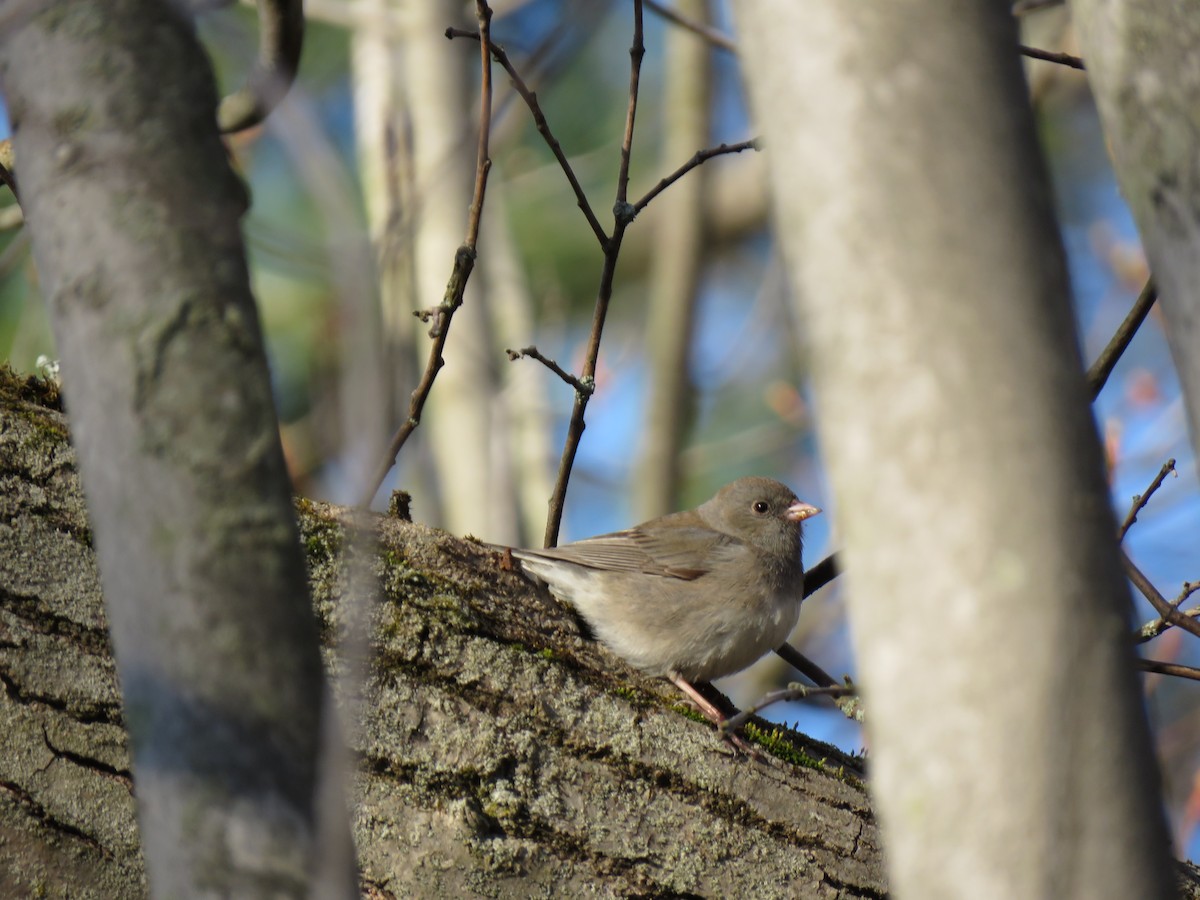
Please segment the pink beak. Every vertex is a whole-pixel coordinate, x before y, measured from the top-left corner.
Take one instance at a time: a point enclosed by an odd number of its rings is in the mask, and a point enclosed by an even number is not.
[[[799,522],[818,514],[823,510],[819,508],[801,501],[797,500],[788,507],[785,512],[785,518],[789,521]]]

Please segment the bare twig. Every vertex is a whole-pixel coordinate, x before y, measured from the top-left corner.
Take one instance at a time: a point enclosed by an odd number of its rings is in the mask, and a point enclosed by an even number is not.
[[[514,88],[524,100],[532,115],[537,128],[558,162],[575,194],[577,203],[587,220],[602,248],[606,251],[609,239],[594,212],[559,142],[550,128],[534,92],[529,88],[512,63],[503,47],[496,44],[491,44],[491,55],[506,71]],[[461,38],[479,40],[479,33],[454,28],[447,28],[445,34],[448,39]]]
[[[303,42],[305,21],[301,0],[258,0],[259,49],[257,58],[244,86],[221,100],[217,114],[218,123],[222,133],[232,133],[244,130],[261,123],[284,96],[294,80],[299,66]]]
[[[1161,615],[1155,619],[1142,625],[1134,634],[1135,643],[1144,643],[1158,636],[1170,627],[1166,618]],[[1200,590],[1200,581],[1184,582],[1178,596],[1168,604],[1171,609],[1177,611],[1190,596]],[[1193,619],[1200,615],[1200,608],[1194,608],[1178,615]]]
[[[1157,299],[1157,289],[1152,279],[1146,283],[1130,311],[1104,350],[1088,370],[1087,379],[1093,400],[1099,395],[1112,371],[1130,343]]]
[[[618,256],[625,230],[633,218],[634,212],[627,199],[630,163],[638,98],[641,64],[645,52],[643,36],[643,0],[634,0],[634,31],[630,54],[631,59],[629,97],[614,206],[614,229],[605,247],[604,260],[581,381],[594,384],[600,342],[611,297]],[[577,390],[550,505],[543,545],[550,547],[557,543],[565,501],[566,492],[578,447],[585,427],[585,412],[590,395]]]
[[[1122,560],[1127,575],[1132,583],[1142,593],[1168,625],[1177,626],[1200,638],[1200,623],[1194,617],[1181,613],[1168,601],[1158,591],[1143,572],[1136,566],[1126,553],[1122,552]]]
[[[1119,541],[1123,539],[1137,518],[1138,513],[1145,507],[1150,499],[1161,485],[1167,474],[1175,471],[1175,460],[1173,458],[1167,460],[1144,493],[1133,497],[1130,509],[1119,529],[1118,537]]]
[[[562,369],[556,361],[546,357],[534,346],[530,346],[517,351],[508,348],[506,352],[511,362],[523,358],[531,358],[540,362],[566,383],[574,388],[577,392],[589,394],[593,393],[595,388],[594,381],[585,381]]]
[[[761,150],[761,142],[758,138],[733,144],[724,144],[699,151],[679,168],[661,180],[645,195],[633,205],[633,215],[637,215],[657,196],[693,169],[716,156],[738,153],[748,149]]]
[[[824,687],[840,684],[822,668],[795,648],[789,643],[784,643],[774,652],[817,686]]]
[[[1021,54],[1030,58],[1059,64],[1080,70],[1085,70],[1085,64],[1082,58],[1065,53],[1048,51],[1021,45],[1019,49]]]
[[[657,0],[644,0],[646,6],[652,11],[661,17],[699,36],[714,46],[736,55],[738,51],[736,43],[730,38],[718,30],[688,18]]]
[[[808,597],[840,575],[842,570],[840,559],[836,554],[831,554],[805,572],[804,580],[804,597]]]
[[[481,106],[475,184],[468,218],[466,239],[456,252],[453,268],[441,304],[426,316],[416,312],[417,317],[436,319],[430,331],[433,341],[425,370],[417,387],[411,394],[408,417],[393,436],[385,456],[373,474],[369,487],[360,500],[361,507],[369,506],[395,461],[402,447],[419,423],[423,408],[438,373],[444,364],[443,353],[453,315],[462,304],[468,280],[473,269],[488,176],[491,165],[489,154],[492,96],[490,24],[492,12],[486,0],[476,0],[481,58]]]
[[[818,687],[823,688],[837,687],[841,685],[821,667],[788,643],[784,643],[773,651],[780,657]],[[863,712],[860,700],[855,696],[834,696],[835,704],[847,717],[859,722],[863,721]],[[825,562],[830,561],[833,557],[829,557]],[[849,685],[849,678],[844,682]]]
[[[1138,659],[1138,667],[1143,671],[1200,681],[1200,669],[1179,664],[1147,659]]]
[[[790,683],[787,688],[768,693],[756,703],[738,714],[726,719],[719,724],[718,729],[722,734],[730,732],[742,726],[761,710],[778,702],[791,701],[823,696],[838,699],[857,697],[857,690],[851,683],[819,687],[808,686],[797,683]]]

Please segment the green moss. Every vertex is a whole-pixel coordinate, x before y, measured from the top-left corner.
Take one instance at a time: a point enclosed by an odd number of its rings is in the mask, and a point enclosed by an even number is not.
[[[785,732],[778,729],[766,730],[758,727],[753,722],[749,722],[743,727],[743,732],[748,740],[758,745],[776,757],[801,767],[832,774],[823,761],[810,756],[792,743]]]
[[[300,517],[302,531],[301,534],[306,558],[310,566],[336,561],[345,543],[345,530],[338,521],[322,516],[315,504],[310,501],[302,499],[296,501],[296,509]]]
[[[670,709],[691,720],[702,723],[709,724],[709,719],[693,707],[681,704],[671,704]]]

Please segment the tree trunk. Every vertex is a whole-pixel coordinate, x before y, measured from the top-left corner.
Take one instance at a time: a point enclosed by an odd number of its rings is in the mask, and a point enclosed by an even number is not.
[[[247,198],[216,131],[217,98],[210,66],[180,5],[152,0],[118,0],[103,4],[62,0],[0,35],[0,71],[13,126],[21,200],[61,359],[101,573],[138,783],[137,802],[151,883],[161,896],[262,892],[280,896],[344,896],[356,883],[351,869],[328,876],[323,867],[351,839],[344,808],[323,816],[329,774],[322,751],[327,708],[316,623],[309,603],[262,342],[239,229]],[[45,744],[73,754],[70,737],[50,732]],[[39,687],[18,682],[19,697],[40,697]],[[112,728],[112,709],[103,705],[101,722]]]
[[[1128,633],[1130,604],[1069,304],[1070,288],[1022,76],[1014,23],[1005,5],[931,0],[904,4],[819,1],[784,5],[747,0],[740,23],[750,97],[766,139],[780,239],[812,347],[820,433],[845,540],[848,604],[872,747],[872,779],[896,893],[921,898],[1155,898],[1169,895],[1168,847],[1157,773]]]
[[[373,662],[363,704],[354,820],[359,857],[369,897],[652,895],[791,897],[879,897],[885,893],[877,834],[857,764],[834,749],[766,726],[759,742],[775,753],[764,763],[733,755],[707,724],[692,720],[667,682],[642,677],[578,634],[573,618],[479,545],[397,519],[380,519],[377,571],[384,599],[373,612]],[[85,512],[62,414],[42,406],[44,391],[6,375],[0,385],[0,505],[0,839],[0,896],[137,897],[146,891],[134,817],[127,745]],[[302,500],[298,506],[319,622],[328,641],[339,632],[348,567],[341,557],[350,512]]]

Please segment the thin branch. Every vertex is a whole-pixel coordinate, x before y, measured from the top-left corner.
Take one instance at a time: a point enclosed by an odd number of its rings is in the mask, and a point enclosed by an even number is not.
[[[1079,70],[1085,70],[1085,64],[1082,58],[1065,53],[1047,51],[1022,45],[1019,48],[1021,54],[1030,58],[1059,64]]]
[[[1157,299],[1157,290],[1152,278],[1146,283],[1130,311],[1104,350],[1088,370],[1087,379],[1093,401],[1099,395],[1115,366],[1129,345]]]
[[[1137,518],[1138,513],[1145,507],[1150,499],[1161,485],[1167,474],[1175,471],[1175,461],[1172,457],[1163,465],[1157,475],[1143,494],[1134,496],[1128,513],[1119,529],[1118,538],[1119,542],[1123,539]]]
[[[1200,669],[1179,664],[1147,659],[1138,659],[1138,667],[1143,671],[1183,678],[1200,681]]]
[[[1135,643],[1144,643],[1160,635],[1170,626],[1165,617],[1161,615],[1155,619],[1142,625],[1134,634]],[[1184,602],[1194,593],[1200,590],[1200,581],[1184,582],[1178,595],[1169,604],[1172,610],[1178,611]],[[1194,619],[1200,615],[1200,608],[1194,608],[1182,613],[1177,614]]]
[[[631,63],[629,97],[621,154],[614,211],[615,222],[612,234],[605,247],[604,260],[581,381],[594,384],[601,337],[612,293],[617,261],[625,230],[633,218],[633,211],[627,201],[629,171],[640,80],[640,70],[645,51],[643,36],[643,0],[634,0],[634,32],[630,53]],[[582,435],[586,425],[584,416],[590,395],[577,390],[554,488],[549,504],[549,511],[543,544],[549,548],[557,543],[569,480]]]
[[[820,688],[840,687],[842,683],[836,681],[821,667],[788,643],[784,643],[774,651],[777,655]],[[861,702],[855,694],[851,696],[834,697],[835,704],[846,717],[862,723],[864,715]],[[848,677],[844,684],[850,684]],[[829,557],[826,562],[833,558]]]
[[[778,647],[774,652],[799,672],[818,686],[827,687],[841,684],[822,668],[787,642]]]
[[[216,114],[221,133],[230,134],[250,128],[262,122],[288,91],[296,76],[303,46],[305,19],[301,0],[257,0],[259,43],[257,59],[243,86],[221,100]]]
[[[621,150],[616,199],[618,206],[626,204],[627,198],[632,145],[639,93],[640,71],[645,52],[643,36],[643,0],[634,0],[634,34],[629,53],[631,62],[630,69],[629,99]],[[619,223],[627,217],[618,211],[616,216]]]
[[[531,358],[540,362],[579,393],[592,394],[595,389],[594,382],[582,380],[561,368],[557,362],[545,356],[534,346],[530,346],[517,351],[509,349],[505,351],[511,362],[524,358]]]
[[[842,571],[840,559],[836,554],[831,554],[805,572],[804,580],[804,597],[808,597],[840,575]]]
[[[735,41],[716,29],[695,21],[684,16],[674,9],[663,4],[657,0],[644,0],[646,6],[652,11],[661,17],[697,35],[716,47],[736,55],[738,51]]]
[[[822,696],[837,699],[857,697],[857,689],[851,684],[816,687],[808,686],[797,683],[790,683],[787,688],[768,693],[756,703],[740,713],[724,720],[718,726],[719,732],[723,734],[729,733],[743,725],[759,712],[769,706],[779,702],[799,700]]]
[[[633,205],[633,216],[637,215],[657,196],[693,169],[710,159],[722,155],[737,153],[750,149],[757,151],[761,150],[761,142],[758,138],[733,144],[727,144],[723,143],[716,147],[706,149],[699,151],[675,171],[661,180],[641,199]]]
[[[534,92],[527,85],[512,63],[503,47],[496,44],[491,44],[491,55],[506,71],[514,88],[523,99],[532,114],[535,125],[557,160],[576,197],[577,204],[583,213],[601,246],[602,250],[606,250],[609,239],[593,210],[559,142],[551,130]],[[454,28],[447,28],[445,34],[448,39],[461,38],[479,40],[479,33]]]
[[[1126,573],[1130,580],[1151,604],[1167,624],[1179,627],[1200,638],[1200,623],[1194,617],[1181,613],[1168,601],[1158,591],[1143,572],[1137,567],[1126,553],[1122,550],[1122,560]]]
[[[492,12],[486,0],[476,0],[481,58],[481,103],[475,184],[468,217],[466,240],[456,251],[453,268],[441,303],[433,310],[414,313],[423,320],[436,319],[429,333],[433,341],[425,370],[417,387],[410,396],[409,415],[392,438],[385,456],[372,476],[368,490],[360,499],[360,505],[365,508],[370,505],[408,438],[419,423],[423,408],[438,373],[445,363],[443,353],[454,314],[462,304],[467,284],[474,265],[488,175],[490,170],[489,141],[491,124],[492,94],[490,24]]]

